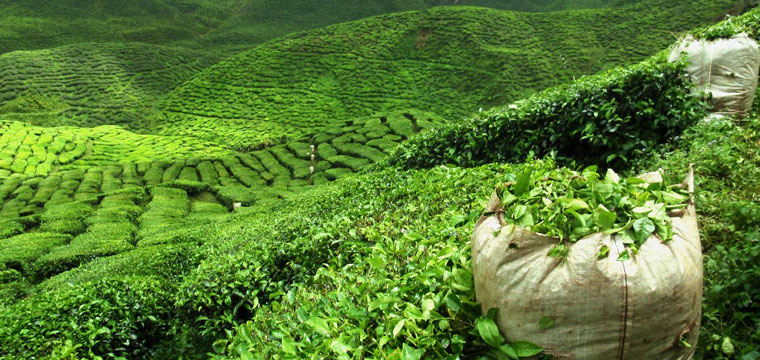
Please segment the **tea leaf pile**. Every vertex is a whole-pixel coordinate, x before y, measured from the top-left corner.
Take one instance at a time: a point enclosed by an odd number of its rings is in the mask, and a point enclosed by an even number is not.
[[[567,256],[567,245],[593,233],[618,234],[628,249],[621,256],[620,261],[636,253],[642,244],[653,235],[665,242],[672,240],[673,232],[669,213],[683,209],[687,206],[690,196],[682,185],[666,185],[658,175],[650,183],[639,177],[621,177],[609,168],[603,177],[596,166],[591,166],[579,171],[566,168],[555,168],[549,167],[529,168],[518,174],[509,174],[508,178],[515,180],[501,185],[495,190],[502,203],[500,218],[507,223],[524,227],[536,232],[558,238],[558,245],[550,251],[549,256],[562,257]],[[606,255],[605,249],[601,255]]]

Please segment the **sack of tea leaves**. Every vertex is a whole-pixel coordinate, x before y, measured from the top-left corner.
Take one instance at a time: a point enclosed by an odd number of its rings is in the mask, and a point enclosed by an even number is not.
[[[689,64],[687,68],[687,72],[691,80],[700,91],[707,91],[713,94],[713,110],[718,113],[743,117],[747,115],[751,110],[757,88],[760,63],[760,50],[757,43],[746,34],[739,34],[727,39],[718,39],[713,41],[697,40],[692,37],[688,37],[683,40],[672,50],[669,61],[678,61],[685,52]]]
[[[594,360],[623,359],[692,359],[700,326],[702,290],[702,255],[695,210],[690,195],[693,191],[693,176],[691,170],[683,185],[665,186],[660,173],[652,173],[636,178],[621,178],[611,170],[603,177],[593,168],[580,172],[538,165],[520,174],[512,181],[496,188],[484,215],[479,219],[472,236],[473,269],[477,299],[484,313],[494,308],[498,309],[495,320],[502,334],[510,341],[528,341],[543,347],[545,352],[558,358]]]

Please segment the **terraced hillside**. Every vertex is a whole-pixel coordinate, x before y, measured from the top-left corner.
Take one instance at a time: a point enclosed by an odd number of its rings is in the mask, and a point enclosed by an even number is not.
[[[697,360],[759,360],[760,288],[760,225],[760,112],[738,123],[729,119],[701,122],[707,105],[682,76],[684,63],[667,63],[660,54],[643,62],[576,80],[572,77],[647,58],[673,41],[672,35],[755,1],[736,1],[588,0],[418,0],[404,1],[140,0],[124,4],[110,0],[22,0],[0,2],[0,359],[224,359],[379,358],[385,359],[524,358],[537,352],[536,346],[481,327],[487,319],[475,301],[469,236],[494,187],[530,172],[566,166],[585,168],[583,176],[612,165],[623,177],[660,168],[675,183],[693,163],[699,190],[696,199],[705,256],[704,313],[699,341],[687,336],[674,345],[698,348]],[[367,15],[453,3],[459,5],[387,15],[294,34],[269,42],[209,67],[224,55],[280,34]],[[698,33],[720,38],[743,30],[760,39],[760,9]],[[3,46],[35,47],[75,43],[44,50],[3,52]],[[539,14],[468,7],[473,4],[547,12]],[[79,43],[85,38],[118,42]]]
[[[385,114],[336,123],[322,131],[296,141],[249,153],[236,153],[192,139],[133,134],[118,127],[103,126],[90,129],[66,128],[41,128],[19,123],[0,123],[4,133],[0,139],[0,183],[4,189],[0,196],[0,213],[12,217],[39,213],[60,187],[66,190],[59,193],[77,199],[74,189],[91,195],[111,192],[125,187],[162,185],[177,181],[203,184],[215,189],[228,205],[238,202],[248,205],[256,202],[287,197],[300,191],[304,186],[321,184],[356,173],[386,157],[403,141],[422,130],[443,123],[442,119],[431,115],[415,112]],[[38,188],[39,183],[50,184],[52,188]],[[82,185],[85,178],[90,179],[86,186]]]
[[[450,119],[458,119],[483,107],[507,103],[554,84],[615,65],[634,62],[669,44],[675,33],[706,23],[732,6],[735,1],[679,1],[647,0],[615,9],[531,14],[467,7],[441,7],[423,11],[386,15],[288,36],[237,55],[209,68],[170,94],[162,107],[169,117],[161,133],[190,135],[242,149],[257,148],[264,144],[281,143],[283,137],[297,138],[310,129],[323,126],[335,120],[364,116],[380,111],[414,109],[432,112]]]
[[[83,127],[111,124],[118,124],[137,132],[149,132],[155,130],[150,119],[156,103],[168,92],[189,79],[197,72],[218,61],[220,58],[191,50],[136,43],[86,43],[43,50],[14,52],[0,55],[0,119],[21,121],[46,126],[73,125]]]
[[[361,1],[353,0],[291,1],[287,2],[267,0],[263,1],[249,1],[241,9],[241,13],[227,20],[218,28],[196,39],[181,43],[191,47],[201,46],[205,48],[222,46],[225,51],[249,49],[250,44],[261,43],[292,32],[308,30],[348,21],[360,19],[382,14],[423,9],[435,6],[479,6],[505,10],[528,11],[548,11],[613,7],[625,1],[573,0],[542,0],[529,2],[509,0],[429,0],[385,1],[379,0]]]
[[[208,227],[226,220],[231,210],[237,206],[277,206],[285,199],[298,197],[311,185],[318,185],[350,175],[385,157],[402,141],[424,129],[442,123],[442,119],[421,113],[411,112],[379,115],[334,124],[325,130],[298,141],[250,153],[233,154],[212,146],[188,148],[193,142],[181,143],[176,139],[162,137],[134,135],[120,128],[103,126],[87,130],[73,128],[42,128],[19,123],[5,123],[0,144],[6,145],[0,154],[11,157],[0,162],[6,168],[0,172],[0,265],[11,279],[0,284],[0,304],[11,304],[25,295],[31,283],[36,283],[93,261],[123,253],[141,252],[141,248],[180,243],[203,244]],[[173,156],[186,157],[180,160],[168,160]],[[37,164],[38,158],[51,160]],[[144,143],[142,139],[157,141]]]
[[[459,1],[449,0],[413,0],[400,2],[384,0],[347,1],[335,0],[285,2],[273,0],[139,0],[127,2],[113,0],[67,1],[57,0],[21,0],[0,2],[0,54],[16,50],[33,50],[84,42],[140,42],[165,45],[178,44],[210,51],[236,51],[296,31],[304,30],[391,12],[422,9],[438,5],[455,5]],[[509,8],[517,4],[491,0],[466,0],[467,5]],[[575,4],[580,0],[559,0],[559,3]],[[587,4],[591,6],[601,6],[598,2]]]
[[[87,129],[72,127],[54,127],[48,128],[29,125],[25,123],[0,121],[0,175],[0,179],[12,173],[30,175],[47,175],[53,172],[75,168],[86,168],[92,166],[105,166],[129,162],[162,161],[182,159],[201,156],[224,156],[232,153],[228,150],[199,140],[166,136],[144,135],[135,134],[116,126],[103,126]]]
[[[85,42],[133,41],[160,44],[168,44],[173,41],[193,38],[210,30],[217,24],[232,15],[232,11],[241,2],[236,0],[214,1],[185,1],[139,0],[126,2],[111,0],[72,1],[54,0],[23,0],[21,1],[3,1],[0,5],[0,54],[17,50],[34,50]]]

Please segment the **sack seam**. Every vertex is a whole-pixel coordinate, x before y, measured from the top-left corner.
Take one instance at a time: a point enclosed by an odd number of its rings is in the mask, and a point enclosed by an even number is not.
[[[623,272],[623,305],[622,332],[621,337],[619,343],[618,360],[624,360],[625,354],[626,339],[627,335],[629,313],[629,301],[627,273],[625,263],[621,261],[621,265]],[[620,251],[618,243],[615,243],[616,247]]]

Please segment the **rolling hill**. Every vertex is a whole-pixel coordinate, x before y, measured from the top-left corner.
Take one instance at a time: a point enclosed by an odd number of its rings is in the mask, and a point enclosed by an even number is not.
[[[454,120],[485,108],[514,101],[544,88],[613,66],[638,61],[672,42],[674,34],[707,23],[733,5],[735,1],[683,2],[649,0],[617,8],[565,12],[523,13],[468,7],[440,7],[422,11],[391,14],[290,35],[236,55],[205,70],[170,94],[162,106],[168,116],[162,134],[194,136],[241,149],[251,149],[282,142],[282,138],[297,139],[307,130],[323,126],[334,120],[365,116],[380,111],[415,109],[426,111]]]
[[[749,5],[748,1],[574,0],[501,1],[491,0],[426,0],[400,1],[142,0],[123,4],[110,0],[26,0],[0,2],[0,64],[0,359],[126,358],[130,359],[471,358],[503,358],[475,326],[484,319],[473,292],[470,235],[494,187],[532,169],[613,167],[624,177],[661,168],[669,180],[680,180],[691,163],[697,175],[699,222],[705,256],[704,314],[699,342],[673,345],[697,347],[697,360],[757,360],[760,288],[760,209],[760,112],[736,122],[729,119],[701,122],[707,105],[682,76],[683,63],[667,64],[661,53],[677,35]],[[760,39],[760,9],[695,32],[711,39],[745,31]],[[399,10],[411,10],[315,29],[330,23]],[[264,42],[231,58],[224,55]],[[498,9],[467,7],[485,4]],[[457,7],[427,7],[455,3]]]
[[[83,127],[117,124],[137,132],[152,132],[156,129],[150,122],[155,106],[168,92],[188,80],[199,71],[218,61],[219,57],[188,49],[137,43],[84,43],[43,50],[10,52],[0,56],[0,119],[20,121],[43,126],[73,125]]]
[[[84,42],[142,42],[163,45],[182,45],[210,51],[230,52],[249,48],[253,45],[290,33],[386,13],[410,10],[418,10],[439,5],[454,5],[460,2],[452,0],[414,0],[401,2],[382,0],[329,0],[317,1],[303,0],[288,2],[269,0],[138,0],[127,3],[111,0],[64,1],[60,0],[32,0],[12,1],[0,1],[0,54],[16,50],[34,50]],[[560,0],[537,4],[529,9],[515,1],[504,2],[491,0],[464,0],[462,4],[478,6],[491,6],[504,9],[537,10],[608,6],[599,1],[577,0]]]

